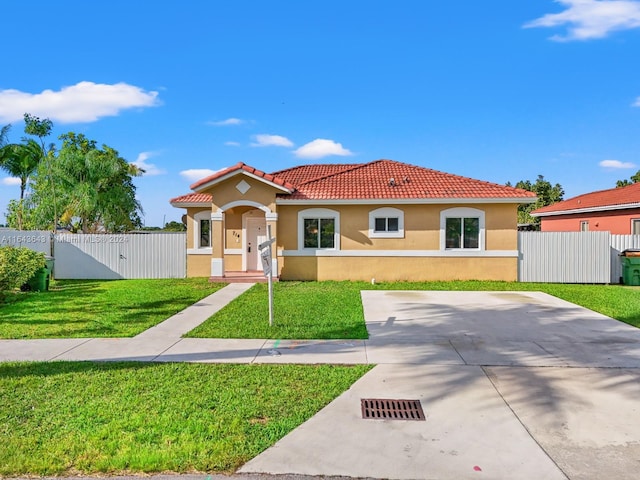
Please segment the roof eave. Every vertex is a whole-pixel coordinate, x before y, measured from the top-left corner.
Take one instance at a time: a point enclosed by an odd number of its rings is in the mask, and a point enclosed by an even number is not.
[[[209,207],[211,206],[211,202],[175,202],[171,201],[170,204],[174,207],[179,208],[200,207]]]
[[[619,210],[636,208],[640,208],[640,202],[635,203],[615,205],[610,205],[563,210],[557,211],[544,212],[540,212],[536,213],[535,211],[529,214],[533,217],[544,217],[562,215],[566,215],[584,213],[598,212],[614,210]]]
[[[276,200],[276,204],[299,205],[312,204],[329,204],[338,205],[359,204],[363,205],[382,204],[449,204],[453,203],[464,204],[515,204],[535,203],[536,198],[522,197],[486,197],[464,198],[457,197],[443,198],[387,198],[365,199],[291,199],[279,197]]]

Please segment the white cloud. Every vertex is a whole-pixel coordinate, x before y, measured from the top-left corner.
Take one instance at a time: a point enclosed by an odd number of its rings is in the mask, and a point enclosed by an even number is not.
[[[7,186],[20,186],[21,182],[20,178],[14,177],[7,177],[0,179],[0,183]]]
[[[342,156],[350,156],[354,154],[347,149],[343,148],[342,144],[326,139],[316,139],[298,148],[294,153],[298,158],[315,159],[333,155]]]
[[[228,146],[232,146],[236,147],[241,145],[240,144],[239,142],[232,141],[228,141],[224,143],[224,145]]]
[[[244,120],[237,118],[229,118],[224,120],[218,121],[211,121],[207,122],[208,125],[217,126],[231,126],[240,125],[244,123],[245,123]]]
[[[274,146],[291,147],[294,145],[290,140],[285,137],[277,135],[259,134],[252,137],[255,141],[255,143],[251,143],[251,146],[256,147]]]
[[[639,96],[633,104],[631,105],[635,107],[640,107],[640,97]]]
[[[633,0],[555,0],[567,8],[562,13],[548,14],[525,24],[523,28],[544,27],[556,27],[566,25],[568,30],[566,36],[555,35],[550,38],[557,41],[585,40],[603,38],[612,32],[640,27],[640,2]]]
[[[118,115],[122,110],[138,107],[150,107],[159,105],[158,92],[154,91],[147,92],[138,87],[124,83],[119,83],[111,85],[84,81],[72,86],[63,87],[60,91],[46,90],[35,94],[23,92],[14,89],[0,90],[0,123],[8,123],[21,120],[25,111],[36,116],[48,118],[55,122],[64,123],[84,123],[97,121],[101,117]]]
[[[191,182],[195,182],[202,179],[212,175],[222,170],[200,169],[189,169],[180,172],[180,176],[181,176]]]
[[[604,160],[599,162],[599,166],[604,168],[617,169],[631,169],[636,167],[635,163],[627,162],[622,162],[618,160]]]
[[[143,176],[154,176],[166,174],[166,171],[157,167],[155,164],[147,163],[147,160],[155,154],[152,152],[141,152],[135,161],[131,162],[135,166],[144,170]]]

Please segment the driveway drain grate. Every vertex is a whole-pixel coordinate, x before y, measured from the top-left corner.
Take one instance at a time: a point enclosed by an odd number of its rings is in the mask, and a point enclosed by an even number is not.
[[[380,419],[403,420],[410,420],[425,421],[425,416],[421,404],[419,400],[393,399],[361,399],[362,419]]]

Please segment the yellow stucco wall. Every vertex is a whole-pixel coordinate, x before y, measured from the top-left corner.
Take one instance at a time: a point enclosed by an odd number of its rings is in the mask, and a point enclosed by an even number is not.
[[[242,254],[225,254],[224,260],[225,264],[225,271],[242,271]]]
[[[208,255],[193,255],[187,254],[187,277],[211,277],[211,257]]]
[[[341,250],[440,250],[440,211],[457,207],[467,207],[471,205],[443,204],[441,205],[328,205],[320,206],[278,205],[278,233],[277,244],[279,249],[290,250],[298,250],[298,212],[310,208],[327,208],[340,212],[340,220]],[[517,250],[517,204],[488,204],[474,207],[485,211],[486,250]],[[372,239],[368,237],[369,223],[369,212],[385,206],[397,208],[404,212],[405,238],[376,238]]]
[[[486,239],[486,250],[515,250],[518,248],[517,233],[517,205],[513,204],[497,204],[485,209],[486,215],[485,219]]]
[[[280,280],[357,280],[370,281],[374,278],[378,281],[483,280],[517,281],[517,258],[461,257],[280,257]]]
[[[220,208],[232,202],[241,201],[252,201],[268,207],[271,211],[275,211],[275,202],[276,194],[282,192],[268,185],[261,181],[242,175],[237,175],[217,184],[209,189],[202,192],[212,194],[214,212]],[[236,187],[243,180],[250,186],[249,190],[243,195]]]

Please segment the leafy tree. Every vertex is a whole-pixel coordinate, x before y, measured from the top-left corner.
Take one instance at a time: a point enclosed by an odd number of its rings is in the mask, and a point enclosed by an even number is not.
[[[564,191],[560,184],[552,185],[549,181],[545,180],[543,175],[539,175],[534,183],[528,180],[524,180],[519,181],[515,184],[515,188],[519,188],[536,193],[537,197],[536,203],[528,204],[522,204],[518,206],[518,223],[523,224],[532,224],[539,225],[541,219],[530,216],[530,212],[537,209],[563,200]],[[512,186],[508,181],[506,186]]]
[[[48,163],[47,168],[39,168],[34,184],[31,202],[36,212],[36,223],[42,224],[47,222],[56,207],[50,194],[52,189],[58,192],[57,202],[61,212],[59,222],[74,231],[79,230],[86,233],[99,232],[121,232],[136,228],[141,225],[140,215],[142,211],[141,205],[135,198],[135,187],[132,181],[133,177],[143,174],[142,170],[130,164],[118,154],[116,150],[105,145],[98,149],[96,142],[87,138],[82,134],[69,133],[60,136],[62,145],[54,161]],[[51,181],[47,181],[49,167]]]
[[[633,175],[628,179],[619,180],[615,183],[617,188],[627,186],[636,183],[640,182],[640,170]]]
[[[180,222],[175,221],[171,221],[167,223],[166,223],[163,229],[165,231],[170,231],[181,232],[186,231],[186,225]]]
[[[24,130],[27,134],[35,136],[39,138],[42,151],[45,155],[47,160],[47,166],[48,180],[50,184],[51,199],[53,210],[53,230],[56,230],[58,223],[58,218],[56,192],[55,185],[54,185],[52,168],[53,156],[51,154],[54,150],[54,145],[51,144],[46,154],[47,150],[45,147],[44,139],[50,135],[53,125],[52,121],[48,119],[49,118],[42,120],[38,117],[25,112],[24,116],[25,126]]]
[[[38,229],[38,224],[35,218],[35,213],[34,209],[30,207],[29,198],[21,201],[13,199],[9,201],[7,208],[6,217],[7,227],[17,229],[21,226],[23,230],[34,230]]]

